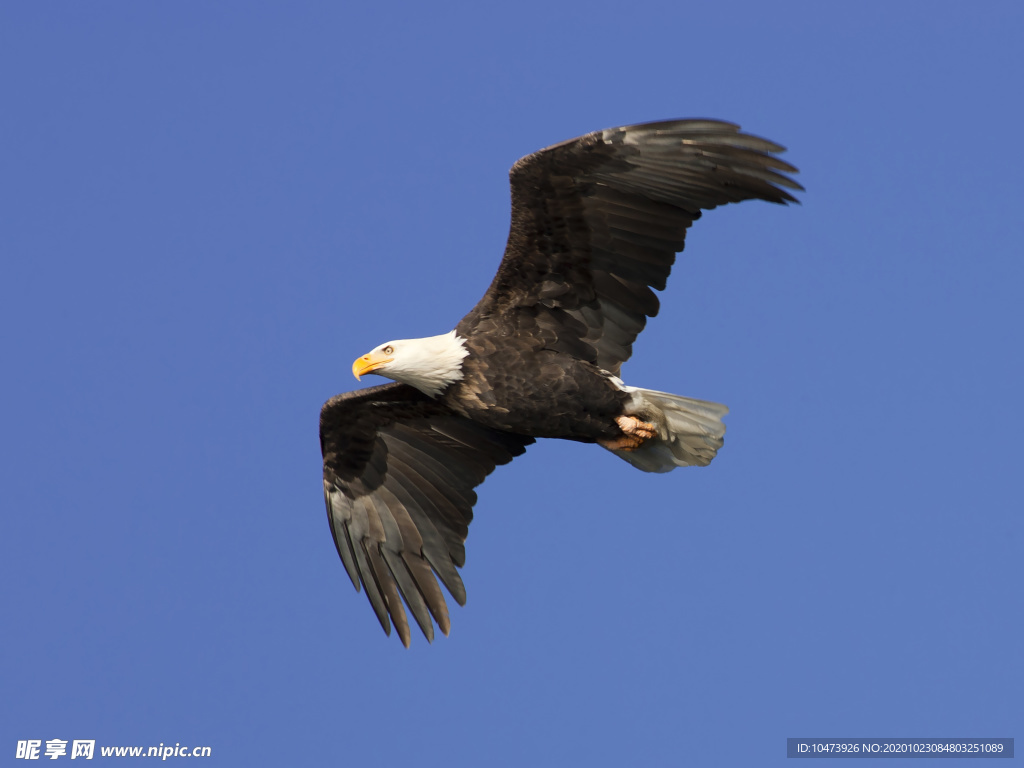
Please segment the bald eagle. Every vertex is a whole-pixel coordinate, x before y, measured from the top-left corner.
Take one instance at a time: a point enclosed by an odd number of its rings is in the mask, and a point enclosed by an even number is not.
[[[395,382],[334,396],[322,408],[320,419],[324,495],[334,543],[356,591],[363,587],[382,627],[389,636],[392,621],[405,647],[411,640],[402,597],[428,641],[433,640],[433,620],[446,636],[451,624],[438,579],[461,606],[466,600],[465,588],[456,568],[464,566],[466,540],[478,486],[495,467],[510,462],[539,437],[598,444],[644,472],[665,472],[681,466],[706,466],[723,444],[725,405],[625,385],[619,374],[637,336],[660,307],[652,288],[663,290],[688,228],[706,209],[754,198],[784,205],[797,200],[782,188],[803,189],[783,173],[797,170],[774,155],[785,150],[775,143],[740,132],[738,125],[712,120],[676,120],[612,128],[557,144],[518,160],[510,171],[512,206],[510,234],[498,272],[481,301],[448,334],[386,342],[354,361],[353,375],[378,374]]]

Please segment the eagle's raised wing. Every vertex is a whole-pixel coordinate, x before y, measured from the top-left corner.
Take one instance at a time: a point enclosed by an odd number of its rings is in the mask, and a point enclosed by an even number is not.
[[[324,471],[324,491],[329,521],[338,552],[357,591],[362,585],[385,632],[389,634],[392,620],[404,645],[410,645],[410,628],[399,596],[403,597],[427,639],[433,640],[432,616],[446,636],[450,628],[447,607],[434,573],[460,605],[465,603],[465,589],[456,568],[465,565],[464,545],[477,496],[473,489],[496,467],[521,454],[534,439],[491,430],[464,418],[412,387],[394,383],[339,395],[322,406],[320,432]]]
[[[773,155],[784,149],[769,141],[739,132],[738,125],[712,120],[677,120],[636,125],[595,132],[542,150],[519,160],[511,169],[512,221],[505,256],[486,295],[458,326],[459,334],[512,332],[540,337],[546,347],[569,353],[617,374],[647,318],[657,314],[660,303],[651,288],[664,289],[677,252],[683,249],[686,230],[707,208],[754,198],[782,204],[796,199],[780,187],[803,189],[782,173],[797,170]]]

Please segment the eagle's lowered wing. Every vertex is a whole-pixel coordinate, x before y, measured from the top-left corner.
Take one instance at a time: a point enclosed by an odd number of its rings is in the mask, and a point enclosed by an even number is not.
[[[428,640],[433,640],[432,616],[446,636],[450,626],[446,604],[434,574],[461,605],[465,603],[465,590],[456,568],[465,564],[464,543],[477,497],[474,490],[495,467],[521,454],[534,439],[491,430],[462,417],[412,387],[394,383],[339,395],[325,403],[320,415],[320,434],[324,465],[324,493],[330,525],[339,554],[357,591],[362,585],[382,626],[389,635],[392,620],[405,646],[410,644],[410,628],[399,596],[403,597]]]

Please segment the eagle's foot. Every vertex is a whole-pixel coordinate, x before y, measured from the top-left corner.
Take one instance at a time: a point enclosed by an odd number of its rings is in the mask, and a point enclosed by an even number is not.
[[[612,439],[598,441],[600,445],[610,450],[623,450],[628,452],[636,450],[647,440],[656,435],[656,429],[654,424],[648,423],[631,416],[620,416],[616,418],[616,422],[624,434],[620,437]]]

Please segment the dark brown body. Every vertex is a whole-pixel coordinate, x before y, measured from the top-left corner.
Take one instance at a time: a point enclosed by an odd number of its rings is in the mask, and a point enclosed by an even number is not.
[[[463,379],[450,386],[440,398],[456,412],[488,427],[532,437],[559,438],[591,443],[601,439],[612,439],[622,434],[614,419],[622,414],[629,397],[612,383],[610,375],[593,364],[539,345],[535,338],[505,337],[499,346],[488,336],[472,336],[465,342],[470,354],[462,363]]]

